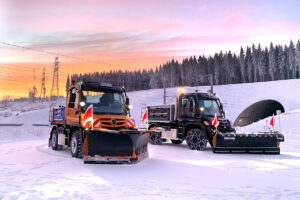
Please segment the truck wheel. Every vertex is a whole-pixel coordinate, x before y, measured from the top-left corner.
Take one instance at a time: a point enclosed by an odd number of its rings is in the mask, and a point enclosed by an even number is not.
[[[82,141],[81,132],[77,130],[78,131],[74,131],[73,135],[72,133],[71,144],[71,153],[72,157],[80,158],[84,157],[82,155]]]
[[[205,150],[205,149],[207,145],[207,138],[204,131],[200,131],[202,130],[196,128],[189,130],[187,133],[186,140],[188,145],[190,149],[194,150],[198,150],[202,151]]]
[[[154,145],[160,145],[162,143],[161,132],[157,132],[155,131],[151,133],[150,136],[150,143]]]
[[[51,146],[53,150],[60,150],[58,143],[58,133],[56,128],[52,130],[51,135]]]
[[[183,140],[172,140],[170,141],[174,144],[182,144]]]

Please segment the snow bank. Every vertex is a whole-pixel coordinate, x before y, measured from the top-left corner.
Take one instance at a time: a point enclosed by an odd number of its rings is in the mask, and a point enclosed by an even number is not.
[[[296,110],[294,110],[289,112],[274,116],[275,120],[275,124],[274,129],[275,131],[279,131],[285,134],[286,136],[290,134],[299,134],[300,136],[300,109]],[[269,118],[264,119],[245,127],[238,128],[238,130],[243,131],[258,131],[269,130],[273,130],[273,129],[269,124],[271,117],[267,117]]]

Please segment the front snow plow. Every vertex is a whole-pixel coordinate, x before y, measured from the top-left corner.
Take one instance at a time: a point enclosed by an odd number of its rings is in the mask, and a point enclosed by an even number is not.
[[[134,163],[148,157],[148,143],[150,131],[139,131],[136,127],[135,121],[130,115],[130,104],[124,87],[114,86],[110,84],[99,82],[92,82],[84,80],[76,83],[73,80],[68,92],[66,106],[60,106],[56,108],[50,109],[49,120],[52,126],[49,139],[49,144],[53,150],[60,150],[64,147],[70,147],[72,157],[77,158],[83,158],[84,163]]]
[[[212,145],[214,153],[242,153],[265,154],[280,154],[280,142],[284,142],[284,135],[278,132],[268,132],[246,133],[237,133],[233,132],[225,133],[218,132],[213,136]]]
[[[112,164],[114,163],[118,164],[123,163],[135,163],[148,157],[148,151],[149,131],[142,132],[134,129],[127,129],[115,131],[116,130],[110,130],[100,129],[98,130],[93,130],[87,131],[83,146],[83,155],[84,163],[108,163]]]

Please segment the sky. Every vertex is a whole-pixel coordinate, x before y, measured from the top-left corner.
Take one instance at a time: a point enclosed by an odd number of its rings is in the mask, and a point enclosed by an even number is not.
[[[0,98],[6,95],[14,97],[27,96],[34,83],[34,68],[36,73],[36,87],[40,90],[42,71],[45,66],[46,76],[47,95],[50,93],[52,81],[53,65],[56,54],[59,56],[60,66],[59,76],[61,91],[63,95],[65,81],[68,74],[99,71],[148,69],[156,67],[173,58],[181,60],[182,58],[194,55],[203,55],[208,56],[220,51],[228,51],[239,52],[240,47],[259,43],[263,46],[269,45],[271,41],[275,44],[289,44],[291,39],[296,42],[300,37],[300,1],[293,0],[180,0],[79,0],[0,0]],[[37,51],[6,45],[11,44],[37,50]]]

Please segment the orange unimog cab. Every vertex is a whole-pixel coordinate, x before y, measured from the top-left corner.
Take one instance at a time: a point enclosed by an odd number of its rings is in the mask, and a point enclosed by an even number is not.
[[[129,100],[123,87],[115,86],[104,83],[82,81],[78,83],[73,82],[68,91],[66,106],[55,107],[50,109],[50,121],[53,127],[50,134],[49,143],[53,150],[61,150],[64,146],[71,147],[71,156],[79,158],[83,158],[85,163],[97,162],[104,163],[130,163],[138,161],[148,156],[147,144],[149,139],[149,131],[142,132],[136,129],[134,120],[130,117]]]

